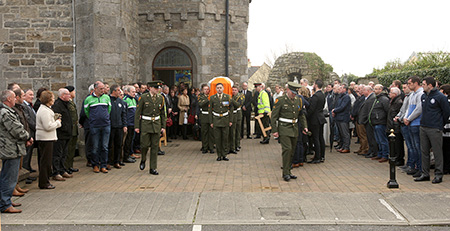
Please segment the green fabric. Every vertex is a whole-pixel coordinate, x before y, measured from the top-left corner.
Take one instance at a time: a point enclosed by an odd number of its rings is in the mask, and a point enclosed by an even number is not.
[[[141,161],[145,162],[147,158],[147,154],[149,149],[150,149],[150,169],[157,169],[157,154],[159,149],[159,145],[160,135],[156,133],[148,133],[144,132],[146,133],[141,133],[140,137],[141,155]]]
[[[277,101],[274,106],[274,110],[272,112],[272,131],[273,133],[277,132],[283,135],[293,137],[298,137],[298,127],[297,123],[293,123],[283,122],[279,121],[279,118],[289,119],[290,120],[294,120],[298,119],[298,122],[302,123],[305,128],[307,128],[306,118],[302,112],[301,114],[302,107],[302,103],[300,98],[296,96],[294,99],[289,99],[287,95],[284,95],[277,98]]]
[[[226,157],[226,156],[228,152],[228,137],[229,127],[215,127],[214,125],[214,135],[215,139],[217,156],[220,157]]]
[[[265,90],[261,90],[259,93],[258,98],[258,104],[257,106],[259,115],[260,114],[264,113],[268,113],[271,111],[270,106],[270,100],[268,94]]]
[[[214,125],[214,127],[229,127],[229,123],[233,121],[233,107],[230,96],[226,94],[222,94],[222,99],[219,99],[218,94],[216,94],[210,97],[210,103],[209,112],[210,120]],[[224,113],[228,112],[228,115],[220,117],[221,116],[215,116],[214,117],[213,112],[220,114],[224,114]]]
[[[137,109],[135,115],[135,128],[142,130],[141,133],[145,132],[150,133],[160,133],[162,128],[166,128],[166,112],[164,106],[164,98],[161,94],[157,94],[153,97],[151,97],[150,93],[146,93],[141,96],[137,106]],[[144,116],[155,117],[160,116],[160,119],[153,121],[141,119],[141,115]]]
[[[279,138],[282,149],[282,158],[283,172],[283,176],[286,175],[290,175],[291,173],[291,168],[293,153],[294,153],[297,141],[297,138],[288,136],[281,135]]]

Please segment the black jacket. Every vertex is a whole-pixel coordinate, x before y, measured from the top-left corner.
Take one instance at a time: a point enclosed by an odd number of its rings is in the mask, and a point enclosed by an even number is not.
[[[308,124],[315,125],[322,125],[326,123],[326,120],[323,111],[325,103],[325,96],[321,90],[317,91],[316,91],[314,95],[310,98],[309,102],[309,106],[307,112],[307,116]]]
[[[368,97],[369,98],[365,99],[365,96],[362,96],[364,100],[358,113],[358,123],[361,124],[365,125],[369,122],[368,121],[370,110],[376,98],[375,93],[371,93]]]
[[[245,96],[245,98],[243,106],[245,106],[246,109],[247,110],[242,112],[246,112],[251,113],[252,111],[252,101],[253,97],[252,95],[252,91],[248,90],[247,89]],[[244,93],[244,91],[241,92]]]
[[[358,96],[360,97],[356,97],[356,101],[355,101],[351,112],[351,116],[353,117],[356,122],[358,117],[359,113],[359,112],[364,102],[365,98],[364,96]]]
[[[387,117],[386,132],[390,133],[390,130],[393,129],[395,133],[400,133],[401,131],[400,124],[398,121],[394,122],[393,119],[399,112],[403,104],[403,102],[402,95],[399,95],[390,101],[390,105]]]
[[[115,96],[110,96],[111,102],[111,109],[110,116],[111,124],[111,128],[120,128],[127,127],[127,105],[122,99],[114,97]]]
[[[369,121],[373,126],[376,125],[386,125],[387,121],[387,116],[389,109],[389,99],[386,94],[387,93],[379,93],[381,94],[377,95],[373,105],[371,105],[371,112],[369,116]]]
[[[71,116],[70,111],[68,107],[69,102],[64,101],[59,98],[58,98],[52,107],[52,110],[56,113],[58,113],[62,115],[61,122],[61,127],[57,129],[57,135],[58,139],[63,139],[67,140],[72,138],[72,127],[73,125]]]

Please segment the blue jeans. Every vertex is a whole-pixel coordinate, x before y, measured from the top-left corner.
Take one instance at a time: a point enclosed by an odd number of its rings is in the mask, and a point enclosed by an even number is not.
[[[11,198],[14,190],[17,183],[19,171],[20,161],[20,156],[19,158],[3,160],[2,169],[0,175],[0,211],[3,211],[12,206]]]
[[[386,135],[386,125],[376,125],[375,124],[374,129],[375,138],[378,144],[379,149],[378,153],[378,157],[388,159],[389,153],[389,144],[388,139]]]
[[[412,145],[414,149],[414,152],[412,156],[412,162],[416,169],[421,170],[422,168],[420,140],[420,126],[409,126],[409,128],[412,140]]]
[[[414,168],[415,167],[413,161],[412,156],[416,155],[414,154],[415,148],[413,147],[413,143],[410,131],[408,126],[402,124],[401,127],[401,131],[405,141],[408,151],[408,156],[407,160],[406,165],[412,168]]]
[[[106,127],[94,128],[90,127],[90,137],[92,144],[92,160],[91,160],[93,167],[95,166],[99,166],[100,164],[100,168],[105,168],[107,167],[108,155],[108,149],[110,133],[111,129],[109,125]]]

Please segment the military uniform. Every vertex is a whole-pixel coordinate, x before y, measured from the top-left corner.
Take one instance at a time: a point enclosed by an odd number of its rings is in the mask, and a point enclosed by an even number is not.
[[[233,106],[231,102],[231,97],[227,94],[222,93],[222,98],[220,99],[218,94],[212,95],[210,98],[209,116],[213,126],[217,154],[218,158],[217,159],[219,162],[221,159],[227,160],[226,155],[228,152],[229,142],[228,144],[229,123],[233,121]]]
[[[288,94],[278,97],[274,107],[274,109],[272,112],[272,132],[279,132],[279,140],[281,144],[282,148],[283,172],[283,176],[284,180],[288,181],[297,177],[292,175],[290,170],[293,153],[295,150],[298,134],[298,127],[297,122],[302,123],[303,127],[307,128],[306,118],[304,113],[300,113],[303,107],[303,103],[300,98],[296,96],[292,99],[289,98]],[[300,87],[300,85],[295,83],[290,82],[289,87],[291,90],[296,92],[296,87]]]
[[[150,173],[157,175],[157,156],[161,131],[162,128],[166,129],[166,117],[164,97],[160,94],[156,93],[153,97],[150,92],[140,95],[135,115],[135,129],[140,129],[140,139],[141,153],[142,155],[140,168],[141,170],[145,169],[145,164],[148,150],[150,146]],[[148,83],[149,87],[159,87],[158,83],[156,81]]]
[[[236,154],[237,148],[240,147],[240,135],[242,119],[242,112],[241,108],[243,104],[245,98],[242,93],[237,93],[236,95],[232,97],[233,113],[233,119],[229,134],[230,152]]]
[[[209,150],[213,154],[214,144],[213,128],[210,127],[211,123],[209,113],[209,102],[208,95],[203,94],[205,93],[200,93],[198,97],[198,103],[200,110],[199,118],[201,127],[202,146],[202,150],[204,154],[205,153]]]

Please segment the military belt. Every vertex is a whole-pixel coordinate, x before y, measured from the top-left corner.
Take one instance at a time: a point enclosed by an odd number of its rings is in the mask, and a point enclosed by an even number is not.
[[[151,121],[155,121],[160,119],[160,116],[155,117],[145,116],[143,115],[141,118],[145,120]]]
[[[214,116],[223,117],[223,116],[227,116],[228,114],[228,112],[222,113],[222,114],[214,112],[212,112]]]
[[[200,110],[202,114],[207,115],[210,113],[207,111],[202,111],[202,109]]]
[[[297,123],[297,119],[292,119],[282,118],[277,119],[282,122],[291,123]]]

